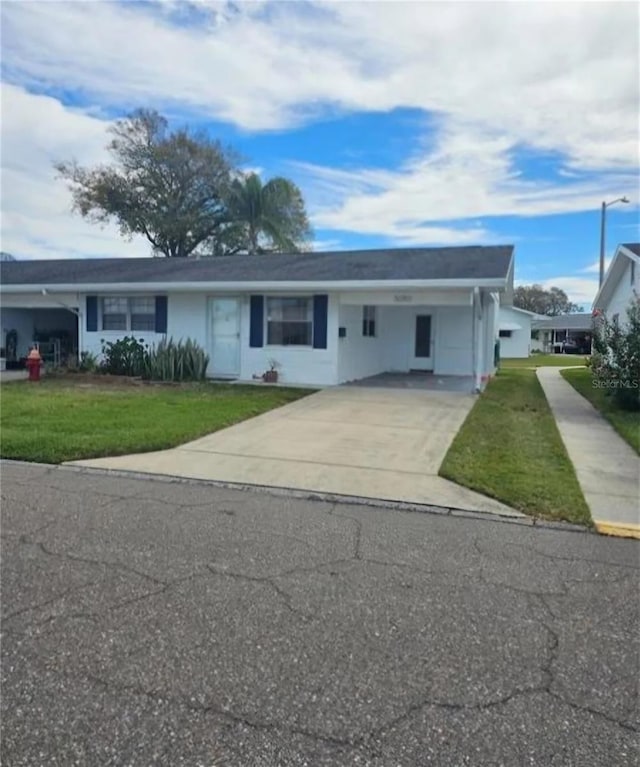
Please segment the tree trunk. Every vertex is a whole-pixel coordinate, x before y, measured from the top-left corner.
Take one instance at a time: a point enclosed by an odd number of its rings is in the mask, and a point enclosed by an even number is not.
[[[249,226],[249,244],[248,253],[251,255],[255,255],[258,250],[258,232],[253,226]]]

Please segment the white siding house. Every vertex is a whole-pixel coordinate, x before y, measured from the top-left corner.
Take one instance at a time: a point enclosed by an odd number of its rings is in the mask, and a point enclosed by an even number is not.
[[[640,298],[640,243],[620,244],[616,251],[593,304],[593,309],[604,312],[610,320],[618,316],[621,325],[626,321],[627,310],[632,300]]]
[[[592,321],[592,315],[588,313],[572,313],[568,314],[537,318],[532,318],[532,330],[536,332],[537,339],[532,342],[532,348],[547,353],[563,353],[568,343],[577,345],[579,353],[587,354],[591,353]]]
[[[54,309],[73,324],[75,350],[100,354],[103,343],[131,334],[151,345],[164,338],[193,339],[210,354],[209,377],[247,381],[263,374],[275,360],[281,383],[329,386],[387,372],[421,371],[426,374],[469,377],[470,387],[479,389],[495,369],[493,351],[497,333],[497,310],[500,294],[511,292],[513,279],[513,247],[444,248],[246,256],[193,259],[120,259],[14,262],[2,264],[1,321],[4,335],[11,329],[18,331],[20,356],[31,343],[31,319],[36,308]]]
[[[537,314],[511,306],[500,306],[499,313],[500,358],[527,358],[531,352],[531,327],[532,319],[539,318]]]

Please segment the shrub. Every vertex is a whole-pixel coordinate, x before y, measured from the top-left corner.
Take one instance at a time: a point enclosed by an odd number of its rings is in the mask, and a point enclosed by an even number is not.
[[[163,339],[146,353],[144,377],[152,380],[165,381],[199,381],[204,380],[209,362],[209,357],[199,345],[190,339],[184,341],[175,342],[171,339]]]
[[[95,372],[98,368],[98,360],[97,355],[91,352],[87,351],[83,351],[80,355],[80,360],[78,366],[78,370],[91,373]]]
[[[617,317],[610,321],[604,314],[594,318],[593,349],[591,364],[594,385],[610,391],[619,406],[627,410],[640,410],[640,300],[634,298],[627,310],[627,321],[622,327]]]
[[[132,336],[126,336],[114,342],[101,341],[103,358],[100,366],[104,372],[115,375],[134,376],[142,376],[145,370],[145,365],[147,354],[147,348],[142,339],[139,340]]]

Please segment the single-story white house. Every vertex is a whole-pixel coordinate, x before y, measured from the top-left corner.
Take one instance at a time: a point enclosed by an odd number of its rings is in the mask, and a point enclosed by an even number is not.
[[[538,314],[512,306],[505,306],[501,305],[499,311],[499,322],[500,358],[527,358],[531,352],[531,324],[533,319],[541,318]]]
[[[604,277],[603,282],[594,300],[593,310],[605,313],[608,318],[613,319],[617,316],[621,324],[626,322],[628,308],[633,298],[640,299],[640,243],[631,243],[618,245],[611,263]]]
[[[425,371],[441,376],[470,376],[470,388],[479,389],[493,373],[500,295],[512,300],[514,261],[513,246],[399,249],[178,259],[146,258],[40,260],[1,263],[0,316],[3,346],[12,330],[17,357],[24,356],[35,338],[60,335],[72,351],[101,353],[101,344],[130,334],[152,345],[165,337],[196,340],[210,355],[209,377],[246,380],[263,373],[275,359],[282,383],[323,386],[339,384],[385,372]]]
[[[532,330],[536,337],[532,342],[532,349],[548,353],[562,353],[565,342],[576,342],[582,349],[584,354],[590,353],[591,349],[592,325],[592,317],[590,313],[572,313],[568,314],[533,319],[531,324]]]

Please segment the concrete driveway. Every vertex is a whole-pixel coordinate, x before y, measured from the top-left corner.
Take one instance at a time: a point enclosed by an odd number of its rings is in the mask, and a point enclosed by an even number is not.
[[[2,463],[2,675],[0,761],[8,767],[148,767],[524,767],[638,767],[639,568],[637,542],[491,519],[417,513],[325,502],[183,482],[116,477],[56,467]]]
[[[506,506],[437,476],[437,472],[450,445],[475,400],[473,396],[460,393],[344,386],[326,389],[283,407],[174,449],[157,452],[75,462],[79,465],[245,484],[278,487],[522,516]]]
[[[26,370],[7,370],[3,371],[0,371],[0,384],[13,381],[22,380],[27,380],[28,375]]]

